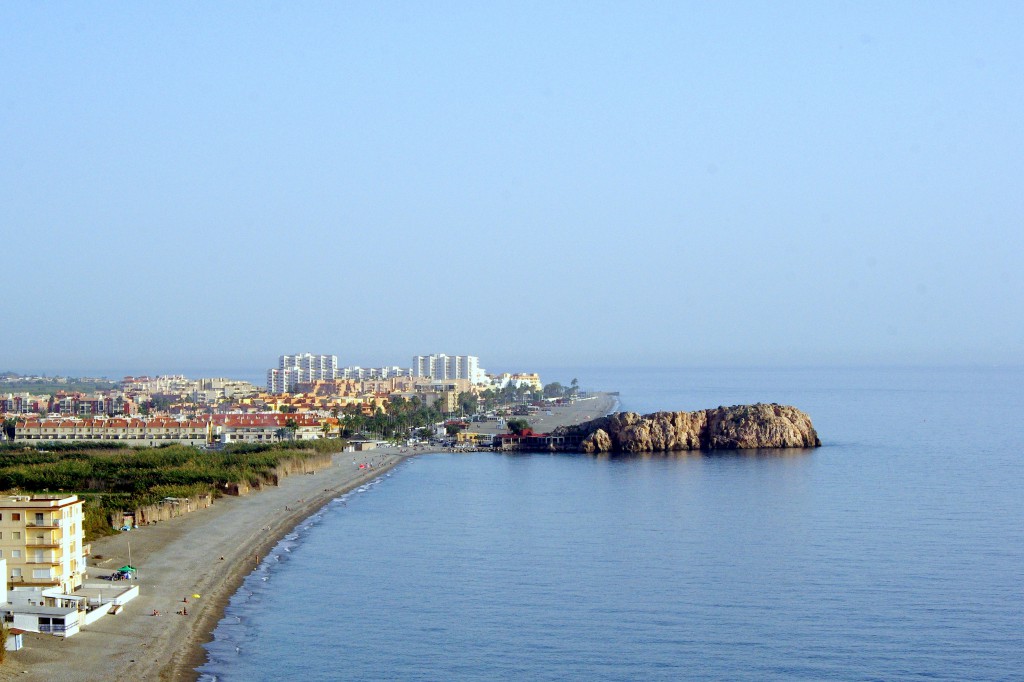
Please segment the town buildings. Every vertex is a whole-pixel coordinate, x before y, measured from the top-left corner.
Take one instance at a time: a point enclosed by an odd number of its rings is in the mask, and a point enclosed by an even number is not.
[[[540,391],[544,389],[539,376],[537,373],[504,373],[494,377],[492,382],[495,388],[502,389],[510,385],[518,388],[524,386]]]
[[[5,395],[0,395],[0,413],[16,414],[33,412],[47,411],[49,406],[49,396],[43,395],[33,395],[29,393],[21,393],[15,394],[9,393]]]
[[[337,419],[322,419],[310,414],[240,414],[216,415],[211,421],[211,439],[222,444],[240,443],[270,443],[286,439],[299,440],[312,440],[323,437],[337,428]]]
[[[188,419],[180,420],[167,417],[141,418],[55,418],[27,417],[16,422],[14,442],[67,441],[103,441],[121,443],[130,446],[156,446],[169,443],[180,443],[197,446],[206,446],[209,440],[209,421],[205,419]]]

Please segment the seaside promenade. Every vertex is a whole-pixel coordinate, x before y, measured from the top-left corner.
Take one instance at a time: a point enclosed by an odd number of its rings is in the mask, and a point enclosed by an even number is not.
[[[21,680],[54,682],[88,680],[196,680],[195,668],[206,660],[202,644],[210,639],[227,602],[259,560],[296,525],[335,498],[390,470],[410,455],[429,454],[429,450],[413,452],[393,448],[335,455],[331,467],[312,474],[288,476],[278,485],[241,497],[222,498],[210,507],[154,525],[94,541],[89,562],[91,579],[129,562],[139,569],[140,595],[116,615],[108,615],[69,639],[26,632],[24,650],[9,653],[7,662],[0,668],[0,680]],[[548,430],[562,424],[575,423],[607,413],[616,404],[613,396],[602,394],[528,419],[539,430]],[[361,469],[359,463],[373,464],[373,468]]]

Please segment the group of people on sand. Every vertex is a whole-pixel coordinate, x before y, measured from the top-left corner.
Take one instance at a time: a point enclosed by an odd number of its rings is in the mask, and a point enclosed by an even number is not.
[[[183,607],[176,612],[177,615],[182,615],[186,616],[189,615],[187,607],[188,601],[188,597],[186,596],[182,599]],[[163,615],[158,609],[153,609],[151,616],[161,616]],[[193,595],[194,597],[197,595]]]
[[[359,469],[373,469],[385,465],[387,457],[384,454],[363,462],[357,462],[354,458],[352,462],[354,465],[358,464]]]

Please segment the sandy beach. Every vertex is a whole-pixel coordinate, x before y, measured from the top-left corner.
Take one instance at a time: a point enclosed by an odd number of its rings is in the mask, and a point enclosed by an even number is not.
[[[261,557],[301,521],[339,495],[383,474],[407,456],[393,450],[335,454],[332,466],[313,475],[293,475],[282,480],[280,485],[241,497],[220,499],[212,506],[181,517],[92,542],[90,579],[127,563],[130,545],[132,563],[139,569],[140,596],[127,604],[122,614],[106,616],[69,639],[26,632],[24,649],[10,654],[7,663],[0,668],[0,679],[39,680],[194,680],[197,676],[193,669],[204,662],[202,644],[209,640],[228,600]],[[352,461],[377,463],[374,469],[361,469]],[[189,615],[177,614],[185,606]]]
[[[106,616],[69,639],[26,632],[24,650],[9,653],[7,662],[0,669],[0,679],[38,680],[50,682],[88,680],[195,680],[198,676],[194,669],[206,660],[202,644],[210,640],[226,604],[259,559],[299,523],[338,496],[382,474],[417,452],[388,449],[335,455],[332,466],[315,474],[295,475],[283,479],[280,485],[244,496],[219,499],[213,506],[187,515],[93,542],[89,578],[96,578],[128,562],[130,547],[131,563],[139,569],[140,596],[127,604],[122,613]],[[607,413],[616,404],[613,396],[604,394],[557,409],[537,420],[536,430],[548,430],[559,424],[578,422]],[[372,462],[375,468],[359,469],[359,462]]]

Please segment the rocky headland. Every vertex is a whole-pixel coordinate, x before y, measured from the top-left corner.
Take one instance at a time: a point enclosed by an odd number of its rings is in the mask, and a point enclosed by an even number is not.
[[[791,406],[758,403],[685,412],[658,412],[645,415],[629,412],[615,413],[577,425],[559,428],[551,435],[564,436],[580,442],[579,451],[588,453],[706,450],[730,450],[756,448],[807,448],[820,446],[821,442],[807,414]]]

